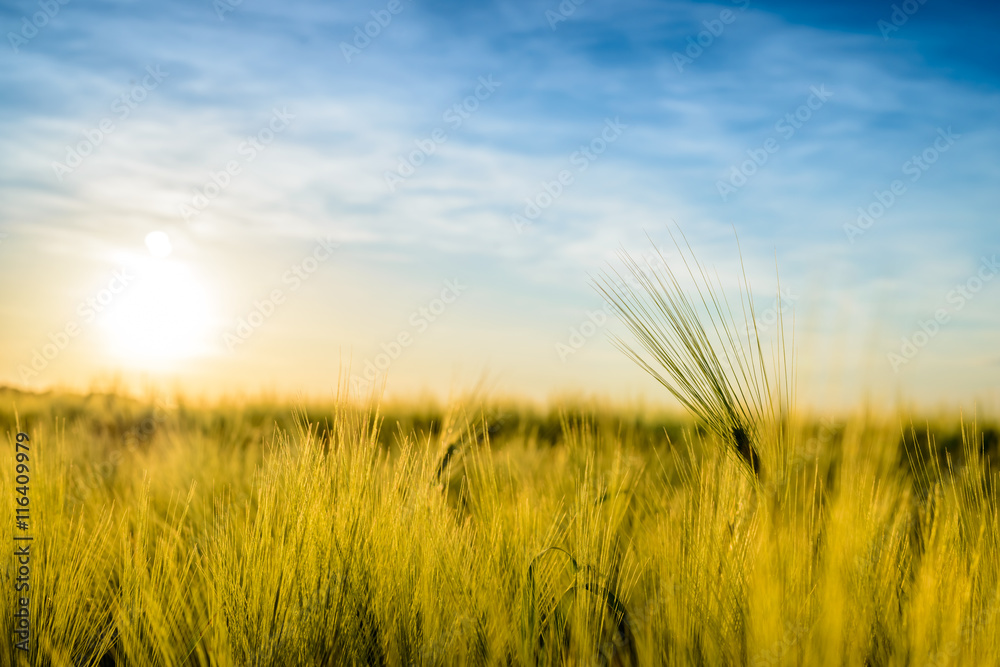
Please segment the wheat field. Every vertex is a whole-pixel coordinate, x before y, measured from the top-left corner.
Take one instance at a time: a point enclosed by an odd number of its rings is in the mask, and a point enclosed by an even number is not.
[[[996,487],[997,426],[970,419],[860,413],[837,420],[791,413],[782,426],[789,456],[759,480],[716,434],[680,414],[576,401],[543,409],[513,402],[456,399],[450,403],[293,405],[274,401],[208,405],[133,399],[111,394],[32,394],[3,390],[0,414],[8,443],[0,457],[0,492],[8,518],[15,515],[15,434],[30,437],[30,656],[5,644],[3,665],[689,665],[997,665],[1000,556]],[[11,600],[17,566],[10,555],[0,577]],[[0,606],[4,628],[14,628],[13,604]],[[12,545],[14,522],[5,520],[0,538]]]
[[[482,1],[2,0],[0,109],[0,667],[1000,667],[1000,2],[967,1],[517,0]]]

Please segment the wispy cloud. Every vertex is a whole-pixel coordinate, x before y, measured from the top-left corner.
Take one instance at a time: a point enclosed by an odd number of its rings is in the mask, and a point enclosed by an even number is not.
[[[380,7],[352,8],[301,2],[275,6],[243,2],[221,22],[209,3],[191,2],[151,8],[118,3],[66,5],[41,35],[3,56],[0,221],[4,230],[34,238],[39,246],[80,235],[95,241],[74,247],[97,254],[159,227],[202,247],[203,262],[215,253],[225,253],[220,242],[234,236],[265,249],[269,238],[306,242],[320,233],[337,233],[344,253],[393,273],[409,262],[415,275],[436,281],[470,257],[490,280],[535,284],[583,306],[592,304],[585,276],[609,258],[618,243],[639,248],[644,233],[676,220],[708,252],[735,227],[751,265],[773,266],[775,249],[788,280],[806,284],[818,265],[837,267],[838,284],[823,286],[858,300],[870,299],[870,286],[891,276],[902,293],[946,287],[955,267],[996,241],[997,72],[972,56],[994,48],[975,41],[988,8],[957,10],[932,33],[940,10],[927,6],[887,41],[875,26],[887,9],[857,3],[838,9],[802,9],[785,3],[633,3],[629,7],[584,3],[553,30],[545,14],[554,3],[499,3],[488,7],[408,2],[349,63],[342,50]],[[951,127],[963,137],[853,248],[841,230],[942,128]],[[619,118],[629,129],[519,235],[509,221],[610,118]],[[394,192],[386,187],[385,174],[437,127],[447,129],[447,137]],[[718,183],[772,136],[781,138],[778,149],[725,202],[718,196]],[[52,165],[110,115],[116,128],[61,182]],[[177,210],[233,159],[240,159],[240,173],[193,220]],[[239,156],[241,143],[265,127],[275,108],[286,109],[296,118],[250,162]],[[672,56],[727,10],[736,18],[712,36],[710,47],[680,71]],[[833,95],[808,121],[783,137],[775,127],[819,86]],[[150,65],[170,75],[118,121],[111,106],[141,83]],[[474,93],[481,76],[503,83],[455,128],[443,115]],[[0,14],[13,27],[33,7],[29,2]],[[230,271],[252,274],[256,269],[215,254]],[[513,288],[492,296],[514,304],[521,297]]]

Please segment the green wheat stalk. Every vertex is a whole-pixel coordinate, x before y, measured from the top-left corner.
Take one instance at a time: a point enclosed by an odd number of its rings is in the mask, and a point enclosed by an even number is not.
[[[740,338],[735,314],[716,272],[714,284],[710,273],[698,262],[683,232],[684,248],[670,232],[684,270],[694,283],[694,292],[685,290],[664,255],[647,235],[661,263],[655,267],[648,261],[638,261],[622,249],[617,253],[624,269],[611,268],[594,279],[595,286],[632,334],[637,346],[612,334],[614,344],[669,391],[691,413],[731,446],[756,481],[762,474],[761,448],[778,458],[784,450],[781,423],[790,408],[792,394],[779,297],[777,348],[768,360],[758,327],[751,292],[740,250],[741,276],[737,311],[753,335],[748,341]]]

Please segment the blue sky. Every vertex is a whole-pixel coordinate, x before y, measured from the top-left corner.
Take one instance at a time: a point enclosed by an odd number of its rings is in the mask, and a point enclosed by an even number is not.
[[[989,261],[999,246],[1000,48],[993,36],[1000,10],[984,3],[597,2],[450,3],[405,0],[348,4],[243,2],[93,3],[72,0],[66,4],[6,3],[0,13],[4,32],[0,141],[0,279],[5,280],[0,381],[39,387],[123,371],[209,390],[331,392],[350,361],[354,376],[402,335],[408,342],[386,367],[390,392],[460,390],[485,372],[498,391],[543,397],[560,390],[659,399],[662,393],[605,340],[614,323],[600,327],[570,354],[559,353],[601,303],[588,281],[623,246],[636,255],[647,251],[646,232],[669,246],[668,227],[681,227],[701,259],[733,286],[738,266],[734,228],[762,310],[773,304],[775,260],[795,319],[804,394],[817,401],[855,401],[866,393],[921,402],[997,400],[999,293]],[[27,373],[31,358],[126,264],[141,274],[66,346]],[[185,349],[118,354],[151,300],[164,304],[158,317],[187,324]],[[320,238],[337,249],[299,284],[282,278],[316,250]],[[241,338],[236,329],[277,288],[284,298]],[[466,287],[432,321],[418,314],[446,291],[449,280]],[[173,245],[169,258],[152,259],[143,239],[152,231],[164,231]],[[943,309],[944,321],[906,357],[904,347]],[[96,144],[74,169],[66,168],[80,142]],[[876,213],[867,228],[858,227],[858,207]],[[172,293],[156,281],[185,286]]]

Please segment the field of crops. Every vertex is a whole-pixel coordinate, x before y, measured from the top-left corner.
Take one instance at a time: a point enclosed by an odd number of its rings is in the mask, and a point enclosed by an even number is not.
[[[0,498],[6,509],[0,538],[7,547],[0,583],[7,599],[0,609],[5,635],[15,624],[18,536],[30,536],[30,660],[5,641],[1,664],[90,665],[436,665],[441,664],[572,665],[928,665],[1000,663],[1000,535],[994,462],[998,457],[997,425],[966,419],[862,413],[843,419],[787,414],[773,436],[788,444],[779,460],[764,446],[758,477],[717,435],[678,414],[581,402],[545,408],[469,398],[441,406],[428,403],[365,405],[331,400],[327,406],[255,403],[203,406],[177,401],[139,401],[115,395],[27,394],[4,389],[0,411],[6,442],[0,458]],[[17,491],[16,450],[27,452],[28,488]],[[26,526],[14,524],[20,496],[29,498]],[[25,449],[15,447],[18,431],[30,438]]]

